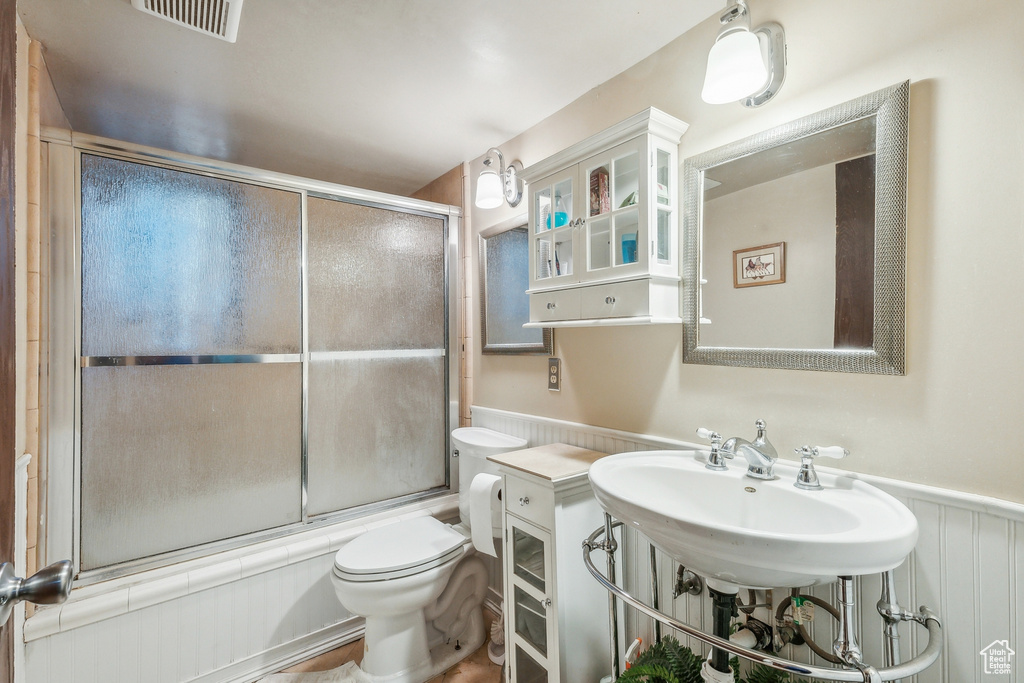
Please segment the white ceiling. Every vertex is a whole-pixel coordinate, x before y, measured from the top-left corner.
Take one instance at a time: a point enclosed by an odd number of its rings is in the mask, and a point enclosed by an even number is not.
[[[643,59],[723,7],[723,0],[306,0],[245,0],[235,45],[134,10],[128,0],[18,0],[19,13],[31,37],[44,43],[44,56],[65,114],[74,130],[236,163],[397,194],[409,194],[453,167],[526,130],[596,86]]]

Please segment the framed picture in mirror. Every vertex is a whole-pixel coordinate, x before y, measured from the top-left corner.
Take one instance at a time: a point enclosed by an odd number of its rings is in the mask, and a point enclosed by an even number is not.
[[[777,243],[737,250],[733,250],[733,271],[734,287],[738,288],[785,283],[785,241]]]

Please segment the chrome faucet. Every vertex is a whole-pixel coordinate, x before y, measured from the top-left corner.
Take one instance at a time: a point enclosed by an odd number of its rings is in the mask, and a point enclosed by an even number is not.
[[[756,439],[752,442],[740,437],[732,437],[723,442],[720,449],[725,457],[738,455],[743,456],[747,461],[748,465],[747,476],[758,479],[770,480],[774,478],[773,466],[778,457],[775,447],[769,441],[766,435],[766,423],[759,419],[755,424],[757,431]]]

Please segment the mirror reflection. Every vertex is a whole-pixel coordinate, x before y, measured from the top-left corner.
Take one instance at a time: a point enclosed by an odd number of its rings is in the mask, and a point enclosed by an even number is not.
[[[708,168],[703,173],[702,324],[699,333],[701,345],[749,348],[868,348],[872,347],[875,150],[875,116],[871,116]]]
[[[866,95],[684,160],[683,291],[684,342],[682,359],[686,363],[903,375],[905,366],[905,270],[909,81]]]
[[[551,328],[523,328],[524,324],[529,322],[528,274],[529,236],[526,216],[521,216],[483,231],[479,235],[480,301],[480,314],[482,354],[551,354],[553,350],[553,337]]]

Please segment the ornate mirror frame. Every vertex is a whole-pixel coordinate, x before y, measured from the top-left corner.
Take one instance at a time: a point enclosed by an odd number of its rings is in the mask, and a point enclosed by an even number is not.
[[[683,315],[684,324],[683,363],[897,375],[905,375],[905,275],[909,85],[907,81],[684,160]],[[699,339],[702,230],[702,201],[704,194],[704,171],[720,164],[868,117],[876,117],[875,237],[873,293],[874,307],[872,348],[854,349],[799,349],[720,347],[701,346]]]

